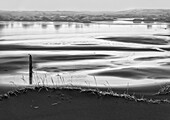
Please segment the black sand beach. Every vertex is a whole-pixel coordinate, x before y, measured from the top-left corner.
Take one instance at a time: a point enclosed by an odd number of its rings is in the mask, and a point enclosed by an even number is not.
[[[169,99],[169,95],[165,95],[167,99],[155,98],[150,99],[149,97],[154,95],[147,95],[143,97],[136,97],[131,95],[123,94],[110,94],[110,92],[99,92],[93,89],[92,90],[75,88],[71,89],[72,88],[56,88],[40,87],[35,89],[29,88],[25,89],[21,89],[12,93],[5,94],[2,98],[0,102],[0,119],[3,120],[48,120],[52,120],[56,119],[63,120],[69,119],[73,120],[114,120],[112,119],[121,120],[129,119],[132,120],[165,120],[170,119],[169,111],[170,107],[170,101],[166,100]]]

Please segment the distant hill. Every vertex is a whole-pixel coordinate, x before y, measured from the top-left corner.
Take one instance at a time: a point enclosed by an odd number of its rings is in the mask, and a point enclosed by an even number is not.
[[[119,11],[115,12],[109,11],[98,12],[84,11],[79,11],[81,12],[75,11],[0,11],[0,21],[41,21],[58,21],[85,22],[97,21],[108,20],[114,20],[117,18],[157,18],[157,20],[166,21],[170,21],[170,9],[132,9],[134,10]]]
[[[153,17],[166,16],[170,16],[170,9],[134,9],[132,10],[121,11],[115,12],[111,15],[120,16],[126,16],[127,15],[133,17],[131,16],[136,17],[142,17],[140,16],[145,17]]]

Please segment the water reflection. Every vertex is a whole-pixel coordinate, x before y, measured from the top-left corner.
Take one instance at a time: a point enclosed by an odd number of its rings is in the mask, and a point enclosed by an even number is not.
[[[84,26],[89,27],[90,27],[90,23],[84,23]]]
[[[44,23],[42,24],[41,25],[42,29],[47,29],[48,25]]]
[[[54,24],[54,26],[55,30],[59,30],[62,26],[62,24]]]
[[[144,20],[144,23],[154,23],[154,21],[150,20]]]
[[[142,23],[142,21],[140,20],[133,20],[133,23]]]
[[[9,23],[7,23],[4,25],[8,28],[9,27]]]
[[[5,24],[0,24],[0,31],[4,29],[5,28]]]
[[[83,24],[76,24],[75,27],[76,29],[83,28]]]
[[[147,24],[147,29],[152,29],[152,25],[151,24]]]
[[[35,24],[31,23],[22,23],[22,27],[26,29],[31,27]]]
[[[68,25],[69,28],[71,28],[73,24],[72,22],[69,22]]]
[[[11,24],[11,28],[13,28],[14,24],[12,22]]]
[[[170,29],[170,24],[168,24],[167,27],[167,29]]]

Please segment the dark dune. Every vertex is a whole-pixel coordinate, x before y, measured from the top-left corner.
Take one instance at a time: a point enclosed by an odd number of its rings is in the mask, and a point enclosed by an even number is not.
[[[161,59],[166,59],[170,58],[170,56],[157,56],[153,57],[142,57],[134,59],[134,60],[139,61],[149,61]]]
[[[97,73],[92,74],[94,75],[101,76],[113,76],[117,77],[130,78],[138,80],[139,79],[149,78],[152,79],[169,79],[170,77],[170,69],[149,68],[123,68],[125,69],[111,70],[105,71]]]
[[[165,41],[167,40],[157,38],[153,38],[139,37],[110,37],[106,38],[97,38],[100,39],[112,41],[124,42],[131,43],[145,44],[158,45],[166,45],[170,42]]]
[[[25,94],[21,94],[17,96],[13,96],[0,102],[0,119],[3,120],[56,120],[54,119],[61,120],[114,120],[112,119],[121,120],[166,120],[170,119],[169,111],[170,107],[170,104],[166,103],[157,104],[142,102],[136,102],[133,100],[129,100],[123,97],[118,97],[110,95],[100,95],[95,92],[81,92],[78,90],[60,89],[45,91],[44,89],[40,91],[41,92],[30,90]]]
[[[57,72],[72,71],[77,71],[88,70],[92,70],[104,68],[111,67],[108,65],[66,65],[68,66],[64,66],[52,67],[47,67],[39,68],[36,70],[51,72]]]
[[[69,50],[76,51],[78,50],[83,51],[87,50],[88,52],[88,50],[95,51],[128,51],[143,52],[155,51],[159,51],[159,50],[151,48],[140,48],[128,47],[106,46],[82,46],[84,47],[80,46],[50,46],[52,47],[46,46],[33,46],[17,45],[0,45],[0,51],[9,51],[13,50],[17,51],[22,50],[27,50],[25,51],[33,50],[37,51],[38,50],[44,51],[48,50],[55,51],[60,50],[58,51],[63,50]],[[170,48],[159,48],[167,51],[170,51]]]

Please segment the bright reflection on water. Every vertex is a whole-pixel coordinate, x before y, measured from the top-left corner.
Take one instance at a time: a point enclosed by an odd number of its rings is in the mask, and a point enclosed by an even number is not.
[[[170,74],[170,57],[169,50],[164,48],[170,48],[170,37],[168,36],[170,33],[170,25],[163,23],[135,23],[123,21],[117,21],[115,22],[78,23],[50,22],[1,22],[0,25],[0,79],[0,84],[12,84],[13,82],[16,84],[28,84],[28,54],[32,54],[33,58],[34,74],[34,83],[37,84],[43,81],[47,84],[68,85],[77,85],[98,86],[118,86],[135,85],[165,82],[169,82]],[[114,37],[111,39],[105,39],[103,38]],[[94,82],[96,78],[97,83]]]

